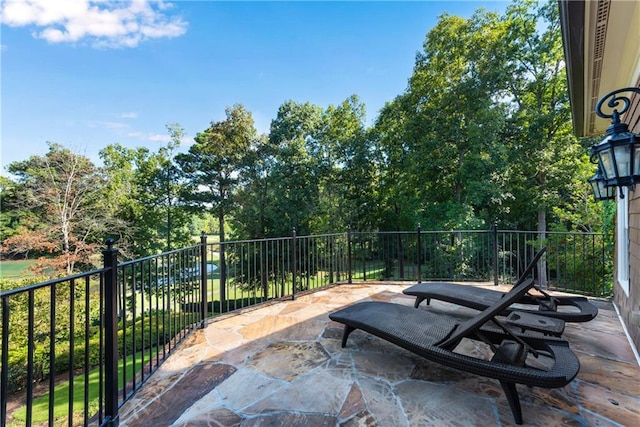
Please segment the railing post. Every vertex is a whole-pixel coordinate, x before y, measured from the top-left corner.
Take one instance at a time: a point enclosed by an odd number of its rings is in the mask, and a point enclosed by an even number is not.
[[[496,287],[499,283],[499,279],[498,277],[499,271],[498,266],[498,224],[495,220],[492,227],[493,245],[493,256],[494,278],[494,284]]]
[[[219,268],[220,274],[219,285],[220,287],[219,291],[220,299],[220,313],[226,312],[227,305],[226,302],[226,247],[224,240],[220,240],[219,245]]]
[[[538,286],[542,289],[548,289],[547,270],[546,257],[546,253],[541,256],[538,262]],[[537,238],[538,244],[538,250],[547,244],[546,239],[547,239],[546,228],[546,217],[544,216],[542,211],[538,211],[538,234]],[[535,247],[531,249],[535,249]]]
[[[402,280],[404,279],[404,246],[402,240],[402,236],[399,227],[396,232],[396,236],[398,253],[397,252],[398,260],[398,269],[399,279]]]
[[[6,420],[7,411],[8,385],[8,353],[9,319],[9,311],[10,309],[8,297],[2,297],[2,328],[3,332],[1,341],[2,341],[1,345],[2,351],[1,360],[2,370],[0,374],[0,419]]]
[[[365,281],[366,283],[367,278],[367,274],[365,256],[365,249],[367,248],[365,240],[361,238],[360,241],[360,246],[362,263],[362,267],[363,281]]]
[[[201,234],[201,238],[200,259],[201,263],[200,267],[201,271],[201,319],[200,328],[204,328],[207,316],[207,278],[208,274],[207,255],[207,236],[204,230]]]
[[[417,228],[417,264],[418,262],[417,269],[417,283],[421,283],[422,270],[421,265],[421,252],[422,254],[421,248],[422,250],[421,241],[421,225],[422,224],[418,223]]]
[[[105,284],[104,288],[105,292],[104,298],[105,310],[104,316],[105,338],[105,352],[104,356],[105,374],[105,419],[104,426],[115,427],[119,426],[118,401],[118,330],[117,295],[117,260],[118,250],[113,248],[114,240],[108,238],[105,242],[107,247],[103,252],[103,265],[106,270],[104,274]]]
[[[348,283],[352,285],[352,242],[351,229],[349,225],[347,228],[347,259],[348,279]]]
[[[296,288],[297,266],[297,247],[296,249],[297,237],[296,230],[294,227],[292,230],[292,289],[292,300],[296,300]]]

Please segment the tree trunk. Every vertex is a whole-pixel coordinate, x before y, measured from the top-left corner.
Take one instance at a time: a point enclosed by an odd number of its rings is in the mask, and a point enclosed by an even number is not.
[[[546,238],[546,212],[543,208],[538,211],[538,238],[540,242],[540,246],[543,246]],[[539,284],[540,288],[547,289],[546,259],[546,254],[540,258],[538,265],[538,274]]]

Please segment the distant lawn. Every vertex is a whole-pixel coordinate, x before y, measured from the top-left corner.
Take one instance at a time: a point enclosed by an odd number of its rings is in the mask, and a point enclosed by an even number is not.
[[[0,278],[13,278],[29,276],[33,276],[33,273],[27,269],[34,264],[35,264],[35,260],[13,260],[11,261],[0,261]]]
[[[59,424],[65,424],[68,420],[69,388],[69,380],[54,387],[54,417]],[[98,397],[99,393],[99,378],[100,370],[96,368],[88,372],[88,387],[89,405],[87,411],[89,415],[95,414],[99,407]],[[33,400],[32,423],[47,423],[49,410],[49,392]],[[85,376],[82,374],[75,377],[73,381],[73,396],[75,415],[81,418],[84,407],[84,388]],[[134,356],[136,361],[136,374],[142,370],[142,359],[144,353],[145,363],[149,363],[149,350],[148,349],[126,357],[126,378],[130,380],[133,376],[133,362]],[[22,406],[16,410],[13,416],[16,421],[11,426],[23,425],[26,420],[26,406]],[[124,362],[121,358],[118,363],[118,380],[122,382],[124,367]],[[154,347],[151,358],[155,358],[158,350]]]

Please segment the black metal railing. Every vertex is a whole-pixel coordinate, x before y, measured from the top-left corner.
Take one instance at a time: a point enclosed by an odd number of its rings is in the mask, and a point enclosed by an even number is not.
[[[491,281],[495,284],[512,282],[519,276],[539,248],[547,247],[546,255],[538,265],[537,278],[543,287],[555,290],[573,292],[592,296],[607,297],[612,293],[612,247],[603,233],[550,232],[498,230],[496,226],[489,230],[422,231],[419,226],[416,231],[351,233],[350,270],[353,280],[393,280],[424,281],[446,280],[455,281]]]
[[[118,409],[149,377],[191,331],[204,324],[203,311],[191,310],[191,306],[202,307],[202,283],[206,273],[206,245],[199,245],[118,264],[116,250],[108,240],[102,269],[2,292],[2,344],[0,385],[2,398],[0,407],[2,424],[27,425],[39,424],[58,425],[101,425],[110,426],[118,424]],[[25,404],[9,418],[7,403],[10,396]],[[45,392],[35,393],[34,384],[44,385]]]
[[[144,258],[118,263],[118,253],[110,240],[103,254],[103,268],[0,293],[2,314],[0,391],[2,424],[24,425],[53,424],[113,426],[118,424],[118,410],[190,333],[217,315],[279,298],[295,298],[298,293],[315,290],[338,283],[378,280],[428,281],[435,280],[513,282],[539,247],[547,246],[546,258],[538,265],[538,277],[546,287],[597,296],[610,296],[612,262],[606,236],[596,233],[546,233],[498,230],[495,226],[489,231],[432,231],[354,232],[298,237],[294,229],[291,236],[281,238],[210,243],[203,233],[200,244]],[[22,403],[20,409],[7,414],[8,398]],[[35,393],[36,385],[45,392]]]
[[[206,286],[208,298],[205,317],[242,308],[272,299],[294,297],[298,292],[311,291],[331,284],[348,281],[348,268],[347,233],[309,236],[297,236],[295,229],[290,237],[240,241],[230,241],[222,243],[206,243],[206,236],[202,236],[212,274],[207,279]]]
[[[90,377],[97,376],[101,385],[105,384],[106,371],[103,364],[109,359],[105,355],[105,318],[101,315],[105,300],[102,296],[105,286],[107,268],[2,292],[2,352],[0,356],[2,368],[0,379],[1,404],[0,409],[3,426],[7,421],[7,402],[9,395],[24,402],[24,406],[12,417],[16,425],[48,424],[55,425],[62,415],[53,411],[56,407],[67,413],[89,420],[97,415],[99,423],[104,420],[105,409],[104,387],[89,387]],[[36,383],[47,388],[49,393],[37,399],[33,396]],[[67,387],[55,389],[59,381],[66,381]],[[98,370],[97,374],[92,371],[94,367]]]
[[[422,231],[419,227],[415,232],[391,232],[353,233],[352,252],[353,278],[357,280],[408,280],[412,281],[449,280],[461,281],[465,280],[480,281],[488,281],[492,279],[493,269],[492,249],[494,236],[491,232],[483,231]]]

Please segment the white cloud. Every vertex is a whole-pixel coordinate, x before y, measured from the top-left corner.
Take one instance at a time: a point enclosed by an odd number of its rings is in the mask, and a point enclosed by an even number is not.
[[[169,135],[158,134],[150,133],[145,133],[137,131],[127,133],[127,136],[136,138],[142,140],[156,142],[161,142],[165,143],[170,141]]]
[[[118,122],[100,122],[100,124],[104,127],[109,129],[116,130],[126,129],[128,126],[127,124]]]
[[[128,137],[136,138],[145,141],[155,142],[159,142],[164,144],[169,143],[171,139],[168,134],[146,133],[137,131],[133,131],[133,132],[126,133]],[[188,147],[193,144],[193,136],[188,136],[186,135],[180,139],[180,144]]]
[[[138,117],[138,113],[134,112],[125,112],[123,113],[118,114],[119,119],[120,118],[131,119],[134,119]]]
[[[95,47],[135,47],[142,41],[155,38],[170,38],[180,36],[186,33],[187,23],[178,16],[171,16],[166,13],[174,6],[163,1],[135,0],[127,2],[107,0],[5,0],[0,7],[0,22],[11,27],[26,27],[35,28],[31,34],[36,38],[44,39],[50,43],[66,43],[86,42]]]
[[[170,137],[169,135],[159,134],[148,134],[147,137],[148,141],[161,142],[165,143],[170,141]]]

